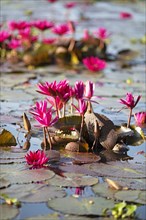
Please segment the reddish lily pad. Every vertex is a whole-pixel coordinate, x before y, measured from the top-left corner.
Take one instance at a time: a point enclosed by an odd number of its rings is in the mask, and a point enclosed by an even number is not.
[[[98,178],[93,177],[89,176],[86,176],[82,174],[71,173],[67,173],[65,174],[66,178],[62,177],[57,175],[48,181],[49,184],[62,187],[71,186],[69,187],[74,187],[89,186],[94,185],[98,183]]]
[[[61,198],[65,196],[66,194],[64,190],[58,187],[50,186],[49,186],[45,184],[27,184],[23,185],[13,185],[6,189],[1,190],[1,195],[4,194],[8,195],[9,197],[14,198],[16,197],[19,201],[24,202],[35,203],[46,202],[50,199],[55,198]]]
[[[19,213],[19,209],[15,207],[5,204],[0,204],[0,214],[1,212],[0,216],[2,220],[10,220],[16,217]]]
[[[114,205],[114,203],[112,200],[108,200],[104,198],[98,197],[79,198],[70,197],[66,197],[61,199],[59,198],[50,200],[48,203],[49,208],[51,208],[57,211],[59,211],[68,214],[75,214],[76,212],[76,215],[102,215],[102,214],[104,207],[111,209]]]

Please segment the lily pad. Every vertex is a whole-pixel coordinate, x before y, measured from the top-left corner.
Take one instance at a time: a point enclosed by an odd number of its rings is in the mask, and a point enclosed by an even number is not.
[[[66,197],[61,199],[59,198],[50,200],[48,203],[49,208],[51,208],[57,211],[59,211],[68,214],[75,214],[76,212],[76,215],[102,215],[102,214],[104,207],[111,209],[114,205],[114,203],[112,200],[108,200],[104,198],[99,197],[93,198],[95,197],[82,198]]]
[[[8,131],[4,129],[3,129],[0,135],[0,146],[16,146],[17,145],[15,137],[11,134],[12,133]]]
[[[65,174],[66,178],[62,177],[57,175],[48,181],[49,184],[62,187],[68,187],[66,186],[73,187],[90,186],[94,185],[98,183],[98,178],[97,178],[90,176],[86,176],[82,174],[71,173],[67,173]]]
[[[146,191],[134,190],[121,190],[123,191],[119,191],[114,194],[114,197],[119,200],[133,202],[142,204],[146,204]]]
[[[19,209],[15,207],[5,204],[0,204],[0,212],[1,214],[0,215],[1,219],[6,220],[10,220],[17,216],[19,213]]]
[[[3,178],[0,178],[0,189],[5,188],[9,186],[10,186],[10,182],[7,180]]]
[[[1,190],[1,196],[2,194],[6,194],[10,197],[14,198],[16,197],[19,201],[24,202],[35,203],[42,202],[46,202],[50,199],[55,198],[61,198],[65,196],[66,194],[64,190],[59,188],[60,187],[49,186],[45,184],[26,184],[24,185],[13,185],[6,189]]]
[[[7,173],[7,175],[5,175],[7,179],[8,180],[12,183],[18,184],[29,183],[33,183],[38,182],[52,178],[55,174],[53,171],[41,169],[38,169],[34,170],[23,170],[20,172],[16,171],[10,172],[12,173]]]
[[[107,183],[100,183],[102,184],[97,184],[94,186],[92,188],[94,192],[95,193],[99,196],[101,196],[107,198],[113,198],[115,191],[116,190],[114,190],[110,188],[109,188]]]

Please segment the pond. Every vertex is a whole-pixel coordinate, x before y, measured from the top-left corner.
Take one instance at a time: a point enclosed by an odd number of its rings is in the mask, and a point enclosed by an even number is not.
[[[144,1],[74,1],[77,3],[72,7],[68,8],[64,6],[68,1],[55,1],[53,4],[46,0],[41,0],[41,4],[37,7],[36,0],[1,0],[1,17],[2,29],[6,29],[7,21],[17,21],[21,19],[26,21],[43,20],[47,19],[57,24],[74,21],[76,32],[66,36],[70,38],[74,37],[79,44],[83,36],[84,31],[88,30],[89,34],[94,33],[98,28],[103,27],[108,30],[109,36],[106,41],[106,67],[98,71],[92,72],[91,69],[86,68],[77,56],[72,56],[72,61],[71,65],[62,65],[58,61],[43,65],[36,65],[32,63],[25,65],[21,62],[16,63],[9,59],[1,61],[1,128],[11,133],[4,136],[0,135],[0,146],[1,168],[1,190],[0,194],[1,200],[1,219],[8,219],[18,220],[27,219],[82,219],[113,219],[111,212],[115,205],[121,203],[120,207],[124,206],[122,214],[127,214],[124,219],[129,219],[130,214],[128,215],[125,210],[130,213],[135,207],[135,216],[131,219],[137,219],[141,220],[145,219],[146,213],[146,174],[145,170],[146,156],[146,141],[145,143],[146,129],[145,124],[138,126],[136,124],[134,114],[146,111],[145,104],[145,31],[145,22]],[[95,113],[102,114],[114,123],[118,129],[125,129],[123,133],[128,149],[127,153],[119,154],[115,153],[112,149],[93,153],[66,151],[63,142],[58,146],[53,145],[53,150],[60,152],[60,158],[53,162],[50,161],[45,167],[38,169],[30,169],[26,162],[25,155],[31,151],[41,150],[41,145],[43,138],[43,134],[42,129],[35,127],[36,122],[30,112],[30,108],[37,102],[41,101],[45,97],[40,93],[36,92],[38,83],[59,81],[67,79],[72,88],[77,81],[87,82],[92,81],[95,86],[94,94],[96,103],[92,101],[92,106]],[[131,131],[134,132],[134,136],[127,135],[126,125],[129,113],[129,109],[123,107],[119,101],[120,99],[125,97],[127,93],[132,93],[134,97],[140,95],[141,97],[137,105],[133,108],[131,120]],[[23,118],[23,112],[25,112],[31,124],[31,133],[30,146],[24,146],[27,139]],[[53,38],[54,34],[47,30],[43,34],[47,39],[47,36]],[[81,119],[75,118],[70,121],[78,125]],[[106,216],[102,215],[105,208],[107,211]],[[13,146],[14,138],[17,143]],[[38,34],[38,30],[35,30],[35,34]],[[54,132],[54,126],[51,131]],[[46,154],[50,152],[47,149]],[[6,200],[7,204],[3,204]],[[103,158],[106,159],[103,163]]]

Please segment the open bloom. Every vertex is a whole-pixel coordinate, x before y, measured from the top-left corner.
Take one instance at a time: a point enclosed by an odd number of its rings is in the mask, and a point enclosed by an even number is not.
[[[36,91],[38,92],[45,95],[49,96],[53,96],[53,97],[57,96],[56,90],[57,88],[57,84],[55,80],[54,82],[50,83],[49,82],[45,82],[44,84],[39,83],[37,86],[40,90]]]
[[[120,14],[120,18],[123,19],[131,19],[132,18],[132,14],[127,12],[121,12]]]
[[[141,97],[140,94],[136,99],[135,101],[134,98],[135,98],[131,93],[127,93],[126,98],[127,99],[120,99],[120,103],[126,105],[128,108],[133,109],[137,104]]]
[[[46,0],[51,3],[54,3],[58,0]]]
[[[70,96],[71,92],[70,94],[71,87],[70,89],[69,82],[67,80],[64,80],[60,81],[57,85],[56,90],[57,94],[62,101],[64,103],[66,103],[70,98]]]
[[[73,106],[77,111],[77,113],[78,111],[80,115],[84,115],[87,109],[87,105],[85,101],[83,99],[79,99],[78,106],[77,108],[74,104],[72,104]]]
[[[97,57],[95,57],[91,56],[91,57],[84,58],[82,61],[84,65],[85,65],[87,69],[93,72],[99,71],[104,69],[106,66],[106,62],[102,60]]]
[[[39,20],[34,22],[33,21],[33,26],[37,28],[42,31],[52,28],[54,25],[54,23],[46,20]]]
[[[6,40],[10,37],[10,33],[7,31],[0,31],[0,43],[4,42]]]
[[[21,44],[20,40],[14,39],[13,39],[9,42],[8,47],[11,49],[16,49],[20,47],[21,45]]]
[[[47,163],[49,159],[45,154],[44,151],[39,150],[37,151],[30,151],[30,152],[26,154],[25,158],[27,162],[28,165],[32,165],[33,168],[39,168],[43,167],[43,165]]]
[[[53,44],[56,40],[56,38],[45,38],[44,40],[43,38],[43,43],[46,44]]]
[[[138,125],[145,124],[146,122],[146,112],[137,112],[139,113],[135,113],[134,115],[136,122]]]
[[[74,86],[74,94],[76,99],[82,99],[84,94],[84,89],[85,85],[84,85],[83,81],[76,81],[76,82]]]
[[[47,99],[48,103],[49,102],[55,109],[57,104],[57,107],[60,111],[63,107],[63,103],[59,97],[58,96],[54,97],[48,96]]]
[[[36,106],[35,107],[31,109],[30,113],[33,114],[34,117],[36,121],[40,122],[39,123],[38,127],[49,127],[56,123],[58,119],[57,115],[53,120],[52,117],[52,106],[49,108],[47,108],[47,101],[39,101],[41,102],[36,102]]]
[[[69,32],[69,28],[67,24],[60,24],[62,25],[55,26],[52,30],[53,33],[61,36]]]
[[[107,39],[110,35],[110,33],[108,33],[107,29],[102,27],[100,28],[96,31],[94,33],[95,36],[100,39],[103,40]]]
[[[75,7],[76,3],[77,2],[70,2],[68,3],[67,3],[63,6],[68,9]]]
[[[9,23],[8,21],[8,26],[10,29],[11,30],[17,30],[15,29],[19,30],[22,30],[28,27],[30,27],[30,23],[26,21],[10,21]]]

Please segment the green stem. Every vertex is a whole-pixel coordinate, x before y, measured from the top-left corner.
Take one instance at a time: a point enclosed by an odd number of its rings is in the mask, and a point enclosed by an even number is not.
[[[71,114],[73,114],[73,104],[72,106],[73,102],[73,97],[71,97]]]
[[[59,117],[59,111],[57,106],[56,97],[55,99],[55,103],[56,115],[57,116]]]
[[[129,117],[128,119],[127,128],[129,128],[131,119],[132,113],[132,108],[130,108]]]
[[[62,117],[65,117],[65,113],[66,105],[67,104],[63,103],[63,113]]]

